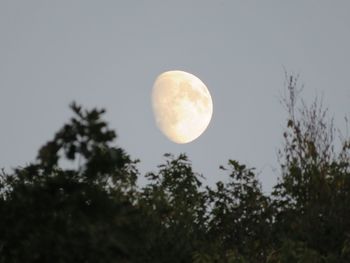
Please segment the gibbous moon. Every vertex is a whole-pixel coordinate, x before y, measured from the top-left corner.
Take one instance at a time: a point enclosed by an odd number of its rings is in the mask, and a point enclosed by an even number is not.
[[[189,73],[182,71],[167,71],[158,76],[154,84],[152,94],[152,105],[155,118],[157,125],[164,135],[174,142],[182,144],[190,142],[199,137],[206,129],[211,119],[213,110],[213,105],[211,96],[205,84],[197,77]]]

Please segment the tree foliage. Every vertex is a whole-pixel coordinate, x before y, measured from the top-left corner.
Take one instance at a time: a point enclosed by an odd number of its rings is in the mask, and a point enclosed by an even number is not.
[[[227,166],[220,168],[227,176],[227,180],[210,187],[204,185],[204,177],[193,171],[191,163],[185,153],[178,156],[166,154],[164,164],[158,165],[158,170],[146,174],[147,182],[142,188],[135,183],[140,175],[136,162],[124,150],[114,144],[116,135],[102,118],[104,110],[84,110],[74,102],[71,106],[74,116],[38,152],[37,160],[25,167],[19,167],[10,173],[1,172],[0,180],[0,263],[14,262],[142,262],[247,263],[265,263],[313,262],[317,263],[350,262],[350,141],[346,138],[340,142],[340,151],[336,150],[334,139],[335,130],[332,121],[318,99],[309,107],[303,102],[297,107],[298,86],[295,77],[289,75],[287,84],[288,95],[284,100],[288,113],[284,145],[280,153],[281,175],[270,196],[265,194],[253,169],[233,160],[229,160]]]

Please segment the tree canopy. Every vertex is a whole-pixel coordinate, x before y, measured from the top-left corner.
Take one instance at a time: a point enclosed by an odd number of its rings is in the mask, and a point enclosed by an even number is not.
[[[321,103],[317,100],[309,107],[305,104],[296,109],[297,85],[295,77],[288,76],[288,95],[284,100],[288,113],[284,135],[285,142],[280,152],[281,175],[271,194],[264,193],[254,169],[230,159],[226,166],[221,167],[222,172],[227,173],[227,180],[208,187],[203,177],[192,169],[191,162],[185,154],[175,155],[165,154],[165,163],[158,166],[158,171],[146,174],[147,182],[143,187],[136,185],[137,178],[141,175],[137,168],[137,160],[133,160],[126,151],[115,145],[116,134],[103,119],[104,110],[95,109],[85,110],[74,102],[71,106],[74,116],[39,150],[36,161],[24,167],[19,167],[10,173],[2,172],[0,176],[0,263],[47,262],[67,263],[72,262],[102,262],[203,263],[263,263],[333,263],[350,262],[350,140],[346,137],[342,139],[338,151],[334,140],[335,129]]]

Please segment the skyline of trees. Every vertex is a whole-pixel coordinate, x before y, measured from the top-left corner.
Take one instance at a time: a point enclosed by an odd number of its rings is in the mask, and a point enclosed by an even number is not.
[[[144,186],[137,185],[137,178],[141,175],[137,167],[138,161],[129,156],[126,151],[115,144],[116,134],[102,118],[105,111],[97,109],[85,110],[74,102],[71,106],[74,115],[55,135],[52,139],[39,149],[36,161],[24,167],[18,167],[11,173],[1,172],[0,177],[0,263],[15,262],[129,262],[138,262],[251,263],[295,263],[344,263],[350,260],[350,138],[342,138],[340,150],[335,147],[336,129],[319,100],[308,106],[302,102],[301,107],[297,107],[298,93],[297,79],[292,75],[287,78],[288,95],[284,101],[288,114],[284,136],[285,141],[279,154],[280,176],[271,194],[264,193],[254,169],[232,159],[219,169],[227,174],[227,179],[212,186],[206,186],[204,177],[192,170],[192,165],[186,154],[177,155],[165,154],[165,162],[159,165],[157,171],[145,174],[147,182]]]

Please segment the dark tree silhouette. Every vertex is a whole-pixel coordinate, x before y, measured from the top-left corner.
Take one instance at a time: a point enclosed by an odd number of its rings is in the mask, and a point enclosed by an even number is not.
[[[25,167],[19,167],[10,173],[2,172],[0,176],[0,263],[30,262],[101,262],[204,263],[282,263],[297,262],[344,263],[350,261],[350,139],[345,137],[340,144],[340,151],[336,150],[334,138],[335,129],[322,104],[317,99],[309,108],[303,101],[298,108],[298,88],[296,78],[289,75],[287,85],[288,94],[284,100],[288,112],[287,127],[284,133],[285,143],[280,153],[281,175],[270,196],[264,193],[253,169],[230,159],[222,170],[228,174],[226,182],[219,182],[213,187],[203,185],[204,178],[192,170],[192,166],[185,153],[178,156],[166,154],[164,164],[159,165],[158,171],[146,174],[148,182],[142,189],[135,184],[139,174],[136,161],[114,143],[116,135],[102,118],[104,110],[84,110],[73,102],[71,106],[74,116],[53,138],[40,149],[36,161]]]

